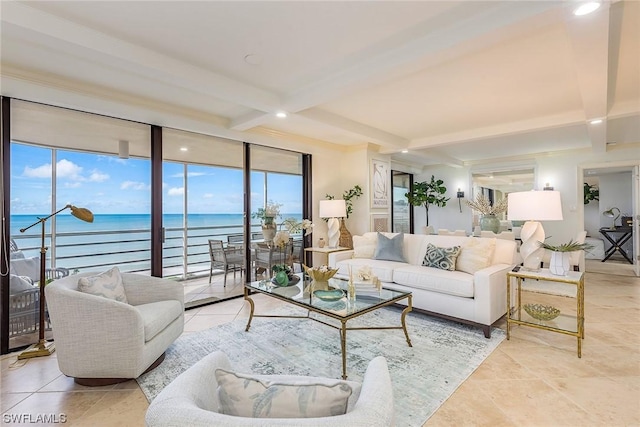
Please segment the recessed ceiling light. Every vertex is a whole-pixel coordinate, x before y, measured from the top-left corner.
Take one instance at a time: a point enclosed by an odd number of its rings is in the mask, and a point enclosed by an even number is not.
[[[590,120],[590,124],[592,124],[593,125],[602,123],[604,121],[601,119],[595,119],[591,121]]]
[[[189,150],[185,147],[181,147],[180,150],[181,151],[185,152]]]
[[[591,2],[587,2],[582,4],[573,11],[574,15],[579,16],[585,15],[593,12],[599,8],[600,6],[600,2],[593,1]]]
[[[405,153],[405,154],[409,152],[409,150],[405,149],[401,151],[401,153]]]
[[[287,117],[287,113],[283,111],[280,111],[276,113],[276,117],[281,118],[285,118]]]

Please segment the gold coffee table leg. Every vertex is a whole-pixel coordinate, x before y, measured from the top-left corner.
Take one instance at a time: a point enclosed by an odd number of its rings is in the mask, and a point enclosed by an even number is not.
[[[342,325],[340,333],[341,344],[342,362],[342,379],[345,380],[347,379],[346,368],[346,330],[347,332],[346,325],[346,321],[341,321]]]
[[[403,311],[401,315],[401,322],[404,333],[409,347],[412,347],[412,344],[406,328],[406,316],[411,310],[412,312],[412,297],[410,294],[408,297],[408,304],[407,306]]]
[[[248,301],[250,305],[250,314],[247,325],[245,331],[248,331],[251,325],[251,322],[253,317],[255,306],[255,305],[252,299],[245,293],[244,299]]]

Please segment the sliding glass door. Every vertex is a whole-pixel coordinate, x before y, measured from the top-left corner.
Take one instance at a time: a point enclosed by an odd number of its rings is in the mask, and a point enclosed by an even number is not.
[[[164,229],[163,256],[163,276],[188,281],[185,285],[185,302],[190,306],[241,294],[243,283],[241,271],[236,271],[235,277],[224,282],[223,277],[224,272],[216,260],[212,260],[209,248],[209,240],[219,240],[225,248],[230,238],[237,237],[242,241],[244,233],[243,146],[242,142],[165,128],[163,132],[163,225]]]
[[[10,237],[12,241],[10,259],[9,349],[37,342],[37,287],[40,280],[42,225],[28,226],[69,205],[89,209],[95,218],[92,223],[84,222],[71,215],[69,208],[45,221],[46,280],[55,276],[102,271],[117,265],[121,270],[150,274],[150,193],[149,126],[70,110],[13,100],[11,104],[10,184]],[[121,141],[126,141],[127,154],[121,157]],[[48,329],[44,337],[51,336]]]

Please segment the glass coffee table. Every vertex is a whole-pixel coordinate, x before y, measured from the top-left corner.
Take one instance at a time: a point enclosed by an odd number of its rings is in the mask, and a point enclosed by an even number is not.
[[[297,284],[285,287],[276,286],[269,280],[258,281],[245,284],[244,291],[244,299],[250,303],[250,314],[245,331],[249,331],[253,317],[267,317],[298,318],[309,319],[339,330],[340,334],[342,362],[342,378],[347,379],[346,366],[346,335],[348,330],[402,329],[409,347],[412,346],[406,327],[405,317],[412,309],[412,294],[408,292],[401,292],[383,288],[379,291],[373,292],[369,291],[356,294],[355,301],[348,301],[346,289],[348,281],[336,278],[329,279],[329,286],[344,291],[342,296],[338,295],[326,295],[325,300],[321,299],[309,292],[311,280],[306,280],[299,274],[300,279]],[[398,302],[407,298],[407,304],[400,316],[400,325],[396,326],[360,327],[347,327],[347,322],[362,315]],[[250,295],[253,292],[261,293],[307,310],[307,316],[279,315],[255,315],[255,304]],[[340,327],[322,319],[311,315],[311,312],[340,321]]]

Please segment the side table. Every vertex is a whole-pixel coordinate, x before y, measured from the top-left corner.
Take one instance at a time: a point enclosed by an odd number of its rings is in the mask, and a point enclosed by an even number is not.
[[[624,249],[623,246],[632,236],[634,230],[630,227],[617,227],[613,228],[600,228],[599,231],[612,245],[605,251],[605,257],[601,260],[604,262],[613,255],[616,251],[620,252],[625,259],[631,264],[633,264],[633,260]],[[615,238],[613,234],[619,234],[619,237]]]
[[[330,248],[326,246],[321,248],[319,247],[311,247],[305,248],[305,252],[309,252],[320,253],[325,254],[326,260],[325,264],[328,264],[328,261],[329,253],[350,250],[349,248],[345,247],[340,247]]]
[[[559,276],[550,273],[549,269],[541,269],[537,271],[520,270],[507,272],[507,339],[510,339],[510,329],[512,324],[527,326],[577,337],[577,356],[581,358],[582,341],[584,337],[584,272],[569,271],[566,276]],[[523,309],[522,302],[523,280],[552,282],[575,286],[576,316],[562,313],[552,320],[539,320],[531,316]],[[568,295],[559,292],[551,286],[545,287],[543,283],[532,292],[548,295],[563,297]],[[512,285],[515,285],[515,306],[512,300]]]

